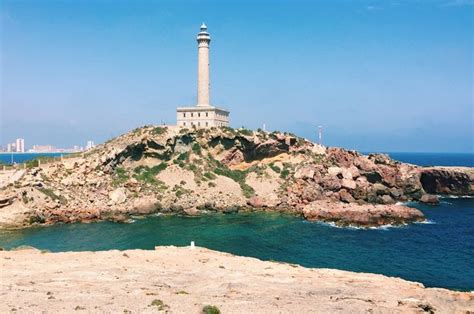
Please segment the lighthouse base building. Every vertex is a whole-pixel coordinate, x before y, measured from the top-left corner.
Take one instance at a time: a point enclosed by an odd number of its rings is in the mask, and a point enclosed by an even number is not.
[[[210,105],[210,97],[209,64],[209,46],[211,39],[205,24],[202,24],[201,29],[197,36],[198,48],[198,80],[197,101],[197,105],[192,107],[177,107],[177,126],[182,127],[199,127],[203,128],[208,127],[214,127],[229,126],[229,111]]]
[[[197,106],[193,107],[181,107],[177,108],[177,125],[181,127],[212,127],[229,126],[229,111],[220,108],[209,106]]]

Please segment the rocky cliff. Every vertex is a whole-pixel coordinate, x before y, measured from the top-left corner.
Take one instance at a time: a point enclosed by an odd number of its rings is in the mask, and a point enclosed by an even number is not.
[[[228,128],[192,129],[146,126],[111,140],[80,156],[24,170],[13,171],[0,177],[0,227],[25,226],[35,223],[89,221],[101,219],[124,220],[130,215],[169,213],[196,215],[214,211],[231,212],[240,210],[261,209],[291,212],[313,220],[331,221],[341,225],[354,224],[368,226],[419,221],[423,219],[422,213],[416,209],[394,204],[406,201],[423,201],[436,203],[437,197],[428,193],[474,194],[472,168],[455,170],[433,168],[425,169],[395,161],[384,155],[365,155],[339,148],[327,148],[288,133],[255,131]]]

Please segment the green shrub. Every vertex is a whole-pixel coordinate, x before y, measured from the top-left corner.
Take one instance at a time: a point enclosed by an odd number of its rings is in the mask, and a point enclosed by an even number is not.
[[[168,307],[162,300],[156,299],[151,302],[152,307],[153,306],[156,306],[158,310],[158,311],[162,311],[166,309],[164,308],[168,308]]]
[[[156,166],[149,168],[151,167],[145,166],[140,166],[134,169],[135,174],[134,176],[137,180],[145,182],[151,184],[157,184],[158,182],[155,177],[162,171],[166,169],[168,165],[167,164],[166,162],[162,162],[162,163]]]
[[[239,183],[245,181],[246,174],[244,171],[236,170],[232,170],[226,167],[217,167],[219,168],[215,168],[214,173],[218,175],[226,176]]]
[[[55,194],[53,190],[48,188],[40,188],[38,190],[47,196],[56,201],[57,199],[62,205],[67,204],[67,200],[64,196]]]
[[[207,306],[203,307],[202,312],[204,314],[219,314],[221,313],[218,307],[209,305],[205,305]]]
[[[201,154],[201,147],[199,143],[194,143],[192,147],[192,151],[195,153],[199,155]]]
[[[269,166],[273,171],[277,173],[281,173],[281,171],[280,167],[276,166],[276,165],[272,163],[270,164],[269,165]]]
[[[210,172],[207,172],[203,174],[204,177],[210,180],[215,180],[217,178],[216,175]]]
[[[280,176],[282,179],[286,179],[288,177],[289,173],[290,173],[288,169],[283,169],[280,174]]]
[[[238,129],[238,133],[241,135],[247,136],[251,136],[253,135],[253,131],[245,128],[240,128],[242,129]]]
[[[188,152],[184,152],[180,154],[177,158],[178,161],[183,161],[188,160],[189,156],[189,153]]]
[[[120,167],[116,167],[114,173],[112,180],[112,185],[114,186],[118,186],[125,183],[129,178],[129,176],[127,172],[124,168]]]
[[[153,135],[161,135],[167,132],[167,128],[165,127],[157,127],[153,129],[152,132]]]

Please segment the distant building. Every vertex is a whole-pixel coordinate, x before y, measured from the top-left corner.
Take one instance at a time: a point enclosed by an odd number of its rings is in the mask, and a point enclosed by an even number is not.
[[[92,149],[95,145],[93,141],[89,140],[88,142],[87,140],[86,149],[87,150],[88,150]]]
[[[206,127],[229,126],[229,111],[224,109],[215,107],[210,105],[210,94],[209,71],[209,46],[211,39],[205,24],[202,24],[200,31],[197,37],[198,47],[198,83],[197,106],[191,107],[177,107],[177,125],[180,127]]]
[[[7,152],[13,152],[13,148],[11,143],[8,143],[7,146]]]
[[[24,139],[20,138],[16,139],[16,152],[24,153],[25,152],[25,148]]]
[[[54,146],[50,145],[33,145],[33,148],[29,151],[34,152],[53,152],[55,150]]]

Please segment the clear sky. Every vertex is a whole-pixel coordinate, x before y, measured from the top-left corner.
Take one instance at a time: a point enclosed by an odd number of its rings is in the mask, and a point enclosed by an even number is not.
[[[197,49],[195,38],[202,21],[207,23],[211,35],[211,103],[231,109],[231,126],[257,128],[266,123],[268,129],[289,131],[316,140],[316,126],[324,125],[324,144],[369,151],[474,152],[473,38],[474,2],[466,0],[400,1],[210,1],[78,1],[0,0],[1,53],[0,144],[4,145],[18,137],[25,137],[27,147],[36,144],[51,144],[61,147],[84,144],[89,139],[101,142],[141,125],[166,123],[175,124],[175,107],[185,105],[194,105],[196,101]]]

